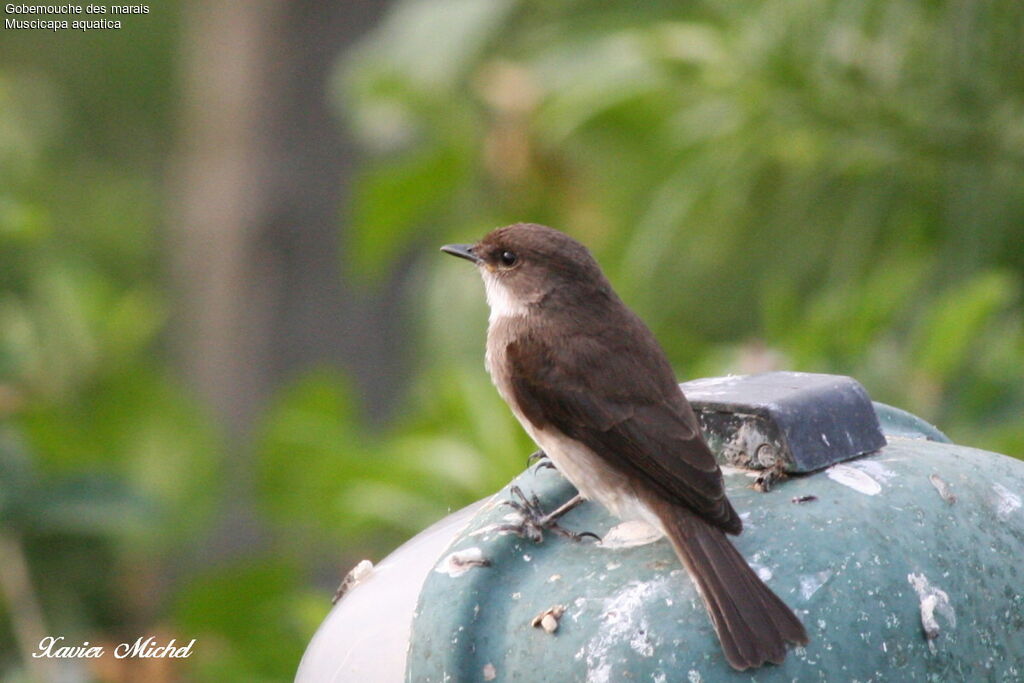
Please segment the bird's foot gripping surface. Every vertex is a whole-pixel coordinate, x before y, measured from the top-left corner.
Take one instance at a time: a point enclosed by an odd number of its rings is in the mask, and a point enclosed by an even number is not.
[[[528,467],[533,465],[533,472],[535,473],[542,469],[547,469],[558,470],[547,455],[543,450],[537,450],[529,456],[527,463]]]
[[[522,520],[516,524],[503,525],[497,530],[510,532],[539,544],[543,539],[543,531],[547,529],[574,541],[578,541],[588,537],[601,541],[596,534],[589,532],[576,532],[566,529],[557,523],[558,519],[583,501],[582,495],[577,495],[550,513],[544,511],[536,494],[527,495],[517,486],[511,486],[510,491],[514,498],[501,503],[514,509],[522,516]]]

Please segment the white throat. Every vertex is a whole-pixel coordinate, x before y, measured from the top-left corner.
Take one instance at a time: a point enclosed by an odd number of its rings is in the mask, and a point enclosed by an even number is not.
[[[493,274],[485,270],[481,270],[486,292],[486,297],[490,310],[489,323],[493,325],[498,320],[505,317],[524,316],[528,313],[528,307],[524,302],[517,300],[505,285]]]

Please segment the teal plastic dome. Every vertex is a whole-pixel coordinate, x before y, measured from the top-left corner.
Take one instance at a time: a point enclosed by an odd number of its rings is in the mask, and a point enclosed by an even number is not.
[[[767,493],[751,488],[761,471],[724,464],[728,494],[744,520],[744,533],[733,542],[760,576],[802,618],[812,642],[790,652],[784,664],[738,674],[728,666],[698,594],[666,540],[637,523],[619,523],[596,504],[584,503],[561,520],[566,528],[596,532],[603,542],[574,542],[548,532],[539,544],[497,530],[512,519],[508,489],[450,517],[408,542],[362,578],[333,609],[307,649],[296,679],[300,681],[691,681],[737,680],[802,681],[1024,680],[1024,573],[1019,567],[1024,551],[1024,461],[952,444],[935,428],[900,410],[873,404],[885,438],[881,449],[777,482]],[[513,482],[552,510],[576,492],[556,471],[526,471]],[[796,472],[801,458],[774,450],[774,462]],[[753,463],[756,448],[731,450],[728,461]],[[711,433],[708,440],[721,450],[737,441],[734,434]]]

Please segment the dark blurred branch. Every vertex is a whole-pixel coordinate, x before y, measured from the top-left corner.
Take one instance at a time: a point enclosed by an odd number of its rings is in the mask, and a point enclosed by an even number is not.
[[[265,392],[266,374],[260,363],[267,360],[266,326],[273,283],[262,278],[252,245],[268,209],[264,186],[266,159],[266,49],[282,3],[267,0],[244,3],[192,3],[186,13],[183,130],[179,171],[176,221],[171,236],[171,253],[181,300],[176,341],[188,375],[206,401],[226,421],[230,434],[238,436],[251,418],[258,397]]]
[[[341,243],[344,190],[355,163],[353,144],[344,138],[328,92],[328,82],[337,56],[363,33],[387,1],[287,3],[266,0],[252,3],[195,3],[189,12],[185,47],[184,124],[177,177],[177,210],[169,245],[180,296],[176,341],[185,370],[204,398],[226,422],[234,439],[242,438],[275,386],[298,371],[323,362],[343,365],[360,379],[372,412],[383,411],[398,384],[395,356],[400,348],[394,314],[397,304],[396,281],[376,295],[357,291],[346,279]]]
[[[341,365],[359,377],[372,411],[387,406],[398,381],[395,286],[379,297],[360,296],[345,280],[340,245],[343,190],[353,163],[353,151],[344,140],[327,91],[330,73],[342,48],[360,36],[385,1],[288,3],[275,0],[253,2],[192,3],[187,11],[184,46],[184,121],[177,179],[177,211],[171,234],[171,256],[180,296],[174,337],[180,361],[193,385],[226,427],[232,453],[224,477],[232,501],[225,527],[214,541],[218,554],[253,545],[260,532],[250,510],[252,466],[248,443],[251,426],[277,387],[295,374],[317,364]]]

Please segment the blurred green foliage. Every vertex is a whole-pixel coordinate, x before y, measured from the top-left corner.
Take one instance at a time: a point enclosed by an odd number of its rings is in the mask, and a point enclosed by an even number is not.
[[[159,353],[169,305],[157,244],[164,199],[160,176],[173,144],[172,52],[177,13],[161,8],[161,21],[138,22],[135,31],[50,34],[37,31],[6,31],[0,50],[0,534],[10,541],[0,562],[13,565],[22,553],[28,564],[34,601],[42,608],[43,624],[0,601],[0,678],[17,680],[22,666],[13,636],[19,627],[95,642],[174,628],[165,612],[176,599],[171,584],[176,557],[204,534],[216,504],[216,481],[221,453],[214,428]]]
[[[339,73],[337,91],[359,136],[376,155],[353,198],[353,256],[369,275],[385,272],[396,253],[479,236],[491,227],[519,220],[545,222],[568,231],[591,246],[621,294],[648,321],[685,377],[742,370],[759,362],[792,369],[852,373],[878,398],[917,411],[966,443],[1019,455],[1024,449],[1024,345],[1020,293],[1024,268],[1024,72],[1020,50],[1024,9],[1012,3],[759,2],[617,3],[468,2],[403,2]],[[426,372],[443,377],[482,350],[482,298],[464,267],[425,255],[422,268]],[[375,211],[385,195],[402,207]],[[445,38],[439,46],[433,29],[440,24]]]
[[[653,328],[683,378],[774,368],[844,373],[860,378],[875,398],[919,413],[962,443],[1019,456],[1024,453],[1024,78],[1024,4],[807,0],[667,2],[496,0],[400,0],[377,30],[340,63],[334,88],[339,109],[370,154],[346,212],[345,257],[368,284],[384,280],[396,262],[415,269],[416,289],[406,311],[417,320],[416,368],[393,425],[374,431],[360,424],[358,399],[335,369],[310,372],[282,389],[255,432],[256,501],[269,536],[243,560],[206,566],[198,551],[222,499],[220,431],[183,387],[163,353],[169,301],[159,235],[166,195],[161,179],[174,141],[176,5],[161,8],[162,18],[116,35],[5,35],[0,64],[0,530],[21,538],[50,627],[85,637],[132,635],[154,626],[208,644],[188,664],[195,680],[290,680],[304,644],[327,609],[325,587],[344,561],[382,554],[441,515],[497,489],[522,467],[532,447],[496,394],[481,366],[486,315],[482,289],[470,268],[435,252],[441,243],[472,240],[497,225],[528,219],[564,229],[591,246],[621,294]],[[0,605],[0,675],[18,675],[9,615]]]
[[[397,430],[400,449],[379,461],[379,483],[355,485],[371,500],[388,501],[384,511],[369,503],[346,510],[386,522],[404,516],[412,533],[431,500],[452,504],[454,491],[411,469],[398,478],[393,465],[443,434],[444,448],[423,453],[443,469],[442,452],[475,454],[501,482],[520,468],[530,446],[487,381],[481,363],[486,322],[482,290],[472,270],[433,251],[441,243],[474,240],[493,227],[526,219],[565,229],[591,247],[618,290],[652,327],[683,378],[779,368],[853,375],[878,399],[923,415],[960,442],[1018,456],[1024,454],[1024,114],[1024,8],[1011,3],[761,2],[632,3],[403,1],[338,71],[335,90],[353,128],[374,159],[363,171],[352,200],[349,256],[368,278],[382,278],[411,251],[417,252],[420,379]]]

